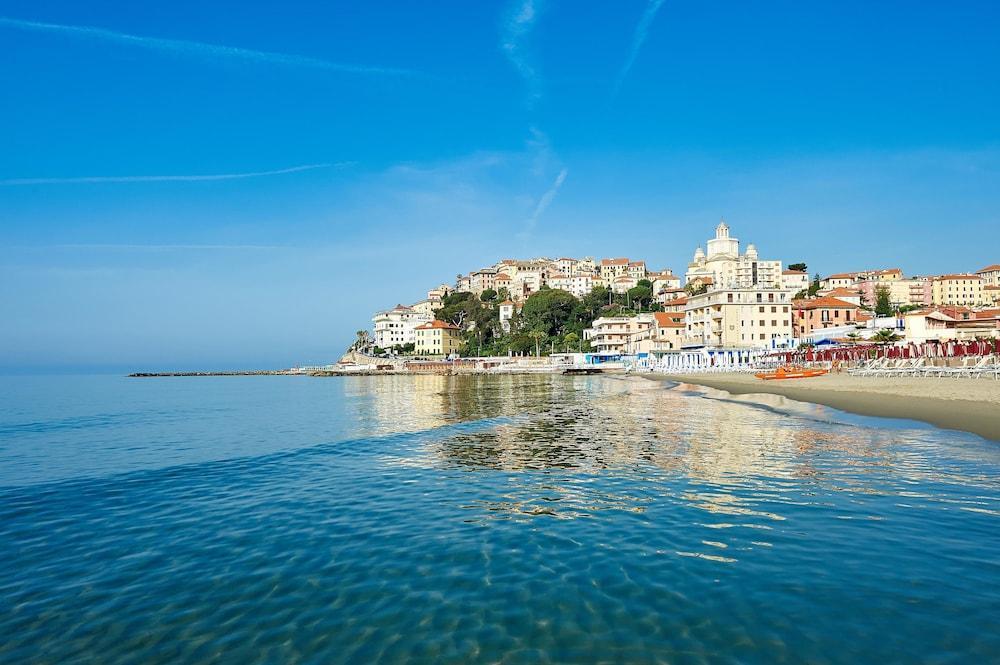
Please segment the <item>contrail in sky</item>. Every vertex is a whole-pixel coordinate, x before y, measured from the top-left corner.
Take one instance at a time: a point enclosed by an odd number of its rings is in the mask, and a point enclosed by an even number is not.
[[[509,14],[502,27],[501,49],[522,78],[528,90],[527,104],[530,109],[541,96],[539,75],[525,50],[525,41],[532,30],[538,17],[539,9],[535,0],[521,0],[516,6],[512,7]]]
[[[568,173],[567,169],[563,168],[559,173],[551,186],[543,195],[540,199],[531,217],[529,218],[526,233],[530,233],[535,227],[539,219],[551,204],[565,180]]]
[[[613,90],[612,97],[616,96],[622,84],[635,62],[643,44],[647,38],[649,29],[656,15],[663,4],[665,0],[649,0],[648,4],[636,27],[627,59],[616,80]]]
[[[350,164],[349,163],[333,164],[334,163],[302,165],[278,170],[223,174],[189,175],[149,175],[127,176],[96,176],[57,178],[20,178],[0,180],[0,186],[100,183],[168,182],[192,182],[229,180],[281,175]]]
[[[190,41],[141,36],[93,27],[47,23],[0,17],[0,26],[30,31],[53,33],[105,41],[158,51],[220,59],[231,59],[270,64],[312,68],[357,74],[409,76],[417,73],[404,69],[339,63],[312,57],[256,50]]]

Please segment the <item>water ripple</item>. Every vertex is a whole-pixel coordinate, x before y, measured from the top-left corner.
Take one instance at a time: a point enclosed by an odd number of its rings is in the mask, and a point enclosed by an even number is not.
[[[282,409],[288,439],[267,445],[226,443],[224,456],[150,457],[146,469],[119,462],[101,464],[106,474],[52,479],[0,488],[0,603],[0,662],[562,662],[996,662],[1000,656],[1000,632],[990,629],[1000,603],[997,516],[1000,511],[1000,453],[979,439],[949,432],[808,419],[679,391],[652,389],[627,381],[582,377],[396,377],[391,380],[229,383],[225,418],[206,415],[191,432],[194,451],[228,439],[232,418],[258,423],[259,398],[235,388],[265,385],[277,404],[286,390],[306,407]],[[17,446],[78,431],[59,428],[14,438],[0,459],[8,462]],[[149,439],[177,437],[160,423],[148,426]],[[107,426],[135,434],[134,423]],[[315,410],[325,403],[331,424]],[[301,395],[317,390],[320,402]]]

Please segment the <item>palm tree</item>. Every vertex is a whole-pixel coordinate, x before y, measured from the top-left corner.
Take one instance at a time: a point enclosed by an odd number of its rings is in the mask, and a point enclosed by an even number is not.
[[[887,344],[895,342],[902,339],[897,333],[890,329],[882,329],[873,335],[871,339],[873,341],[880,344]]]
[[[358,353],[365,354],[370,348],[372,344],[372,340],[367,330],[358,330],[356,333],[356,338],[350,350],[354,351]]]
[[[542,331],[538,330],[533,330],[528,333],[528,336],[535,340],[536,352],[536,357],[540,357],[540,351],[539,344],[541,339],[547,337],[546,333]]]

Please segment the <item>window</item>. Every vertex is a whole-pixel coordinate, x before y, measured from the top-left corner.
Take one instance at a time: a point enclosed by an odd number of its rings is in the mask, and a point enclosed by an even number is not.
[[[765,309],[764,307],[759,307],[759,311],[760,313],[764,313]]]
[[[761,327],[765,326],[766,325],[765,320],[760,320],[759,323]]]
[[[776,313],[777,311],[777,307],[773,306],[769,309],[771,309],[771,313]]]
[[[777,320],[773,320],[772,319],[771,324],[773,327],[777,327]]]

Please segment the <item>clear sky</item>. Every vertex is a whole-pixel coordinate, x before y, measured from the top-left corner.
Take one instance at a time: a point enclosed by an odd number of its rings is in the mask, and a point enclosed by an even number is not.
[[[0,370],[267,367],[335,360],[358,328],[369,327],[372,310],[421,299],[429,287],[501,258],[528,255],[629,256],[680,272],[723,215],[741,241],[756,243],[763,257],[806,262],[819,273],[896,265],[911,275],[974,270],[1000,261],[1000,2],[749,1],[745,2],[531,0],[406,2],[0,1]]]

